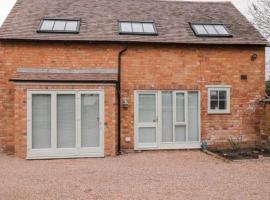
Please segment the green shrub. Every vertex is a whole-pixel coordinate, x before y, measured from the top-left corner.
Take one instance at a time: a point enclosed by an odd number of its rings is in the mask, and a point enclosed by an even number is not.
[[[230,146],[233,151],[238,151],[241,147],[242,140],[242,136],[238,137],[234,137],[236,138],[230,137],[228,140],[228,142]]]

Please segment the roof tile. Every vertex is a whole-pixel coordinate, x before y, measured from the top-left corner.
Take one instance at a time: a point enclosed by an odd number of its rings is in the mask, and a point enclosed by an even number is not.
[[[46,40],[75,41],[92,41],[115,42],[147,42],[158,43],[211,44],[249,44],[264,45],[268,43],[262,36],[234,6],[228,2],[183,2],[159,0],[67,0],[55,0],[51,1],[45,0],[18,0],[15,6],[0,30],[0,39]],[[44,17],[75,18],[81,18],[81,26],[79,34],[36,33],[40,20]],[[132,35],[122,35],[118,34],[118,20],[122,20],[155,21],[158,32],[158,36]],[[188,24],[191,22],[224,23],[234,37],[230,38],[216,38],[196,37]]]

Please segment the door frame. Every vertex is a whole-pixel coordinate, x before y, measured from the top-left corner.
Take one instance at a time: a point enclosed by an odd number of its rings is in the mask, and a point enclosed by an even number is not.
[[[134,149],[137,150],[145,150],[166,149],[197,149],[201,148],[201,94],[199,90],[135,90],[134,93]],[[161,142],[162,128],[162,123],[160,123],[160,120],[162,120],[162,98],[161,94],[165,91],[169,92],[169,91],[173,92],[173,103],[175,106],[175,100],[174,98],[176,93],[184,93],[185,95],[185,118],[188,115],[187,111],[188,107],[188,100],[187,102],[188,96],[188,92],[197,92],[198,94],[198,141],[192,141],[176,142],[172,143],[168,142],[167,143],[163,142],[164,143]],[[139,94],[152,94],[155,93],[157,98],[157,111],[159,123],[157,123],[157,128],[156,132],[157,138],[157,146],[153,147],[145,146],[141,146],[139,143],[139,134],[138,129],[139,131],[138,122],[138,98]],[[188,136],[188,120],[187,118],[185,119],[186,127],[186,136]]]
[[[104,157],[104,99],[104,90],[84,90],[76,89],[68,90],[60,89],[44,90],[28,89],[27,92],[27,155],[26,159],[39,159],[62,158],[66,158],[89,157]],[[51,148],[43,149],[32,149],[32,94],[50,94],[51,96]],[[76,139],[75,148],[56,148],[57,142],[56,121],[57,105],[56,94],[75,94],[75,98],[76,132]],[[81,140],[77,138],[80,136],[80,126],[81,122],[79,121],[81,117],[81,102],[79,101],[81,98],[81,94],[99,94],[99,124],[100,142],[100,146],[96,147],[82,148],[79,143]]]
[[[158,120],[159,113],[158,113],[159,111],[158,106],[159,108],[158,102],[159,104],[158,97],[158,92],[156,91],[141,91],[141,92],[135,95],[135,109],[136,107],[135,112],[135,122],[136,126],[133,127],[136,127],[136,131],[137,133],[135,139],[135,146],[136,144],[138,148],[148,149],[149,148],[157,148],[159,145],[159,138],[158,131],[159,127],[158,125],[159,123],[157,122],[159,119]],[[156,99],[155,98],[156,102],[156,122],[151,123],[147,122],[139,122],[138,108],[139,103],[139,94],[150,94],[155,95]],[[141,127],[151,127],[156,128],[156,143],[145,143],[142,145],[139,144],[139,136],[138,129]],[[150,124],[155,124],[155,126],[153,125]]]

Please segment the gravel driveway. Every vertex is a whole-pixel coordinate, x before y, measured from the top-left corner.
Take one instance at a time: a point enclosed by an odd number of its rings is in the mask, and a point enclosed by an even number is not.
[[[101,158],[27,161],[16,157],[0,154],[0,200],[30,200],[47,199],[60,200],[95,199],[107,199],[111,200],[116,199],[124,200],[133,199],[143,200],[150,199],[175,199],[179,200],[184,199],[208,199],[238,199],[270,200],[270,159],[237,161],[238,162],[226,163],[217,159],[198,151],[159,151],[155,152],[149,152],[137,153],[102,159]]]

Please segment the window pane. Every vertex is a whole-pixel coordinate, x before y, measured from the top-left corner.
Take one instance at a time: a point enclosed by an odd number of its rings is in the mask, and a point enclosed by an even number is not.
[[[66,21],[55,21],[55,23],[53,29],[55,31],[64,31],[65,29],[65,27]]]
[[[143,29],[145,33],[155,33],[154,26],[153,28],[153,23],[143,23]]]
[[[214,90],[210,90],[210,95],[211,101],[214,100],[218,100],[218,91]]]
[[[33,94],[32,97],[32,149],[50,148],[51,146],[51,95],[47,94]]]
[[[65,30],[68,31],[77,31],[78,21],[67,21],[66,24]]]
[[[225,101],[219,101],[219,109],[221,110],[225,110],[227,106],[227,102]]]
[[[40,30],[46,30],[51,31],[53,29],[54,21],[55,20],[43,20],[43,22],[40,28]]]
[[[132,32],[132,27],[130,22],[121,22],[120,24],[121,28],[121,32]]]
[[[139,23],[133,22],[132,25],[133,32],[138,33],[142,33],[143,32],[143,28],[142,23]]]
[[[184,126],[176,126],[175,129],[175,141],[177,142],[186,141],[186,127]]]
[[[219,100],[226,100],[226,91],[219,91]]]
[[[81,146],[84,147],[98,147],[100,142],[99,133],[99,95],[97,94],[82,94],[81,97]]]
[[[162,142],[172,142],[173,140],[173,109],[172,96],[172,92],[162,92]]]
[[[71,148],[75,147],[76,137],[75,138],[76,133],[75,112],[75,95],[73,94],[61,94],[57,95],[57,147],[60,148]]]
[[[211,101],[210,104],[210,108],[213,110],[218,109],[218,101]]]
[[[139,97],[139,122],[154,122],[156,119],[156,95],[154,94],[140,94]]]
[[[198,97],[198,93],[196,92],[188,92],[188,112],[189,116],[188,123],[188,141],[199,141],[199,112]]]
[[[218,34],[215,29],[213,25],[204,25],[204,26],[208,33],[209,34],[213,35],[214,33],[214,35],[217,34]]]
[[[154,128],[150,127],[145,127],[147,128],[139,128],[139,142],[142,143],[156,143],[156,128],[152,127]]]
[[[196,30],[197,34],[207,34],[207,33],[203,25],[193,25],[194,29]]]
[[[219,34],[224,35],[225,35],[229,34],[226,29],[225,29],[223,25],[215,25],[215,27]]]
[[[185,97],[184,93],[177,93],[176,96],[176,121],[179,122],[185,122]]]

